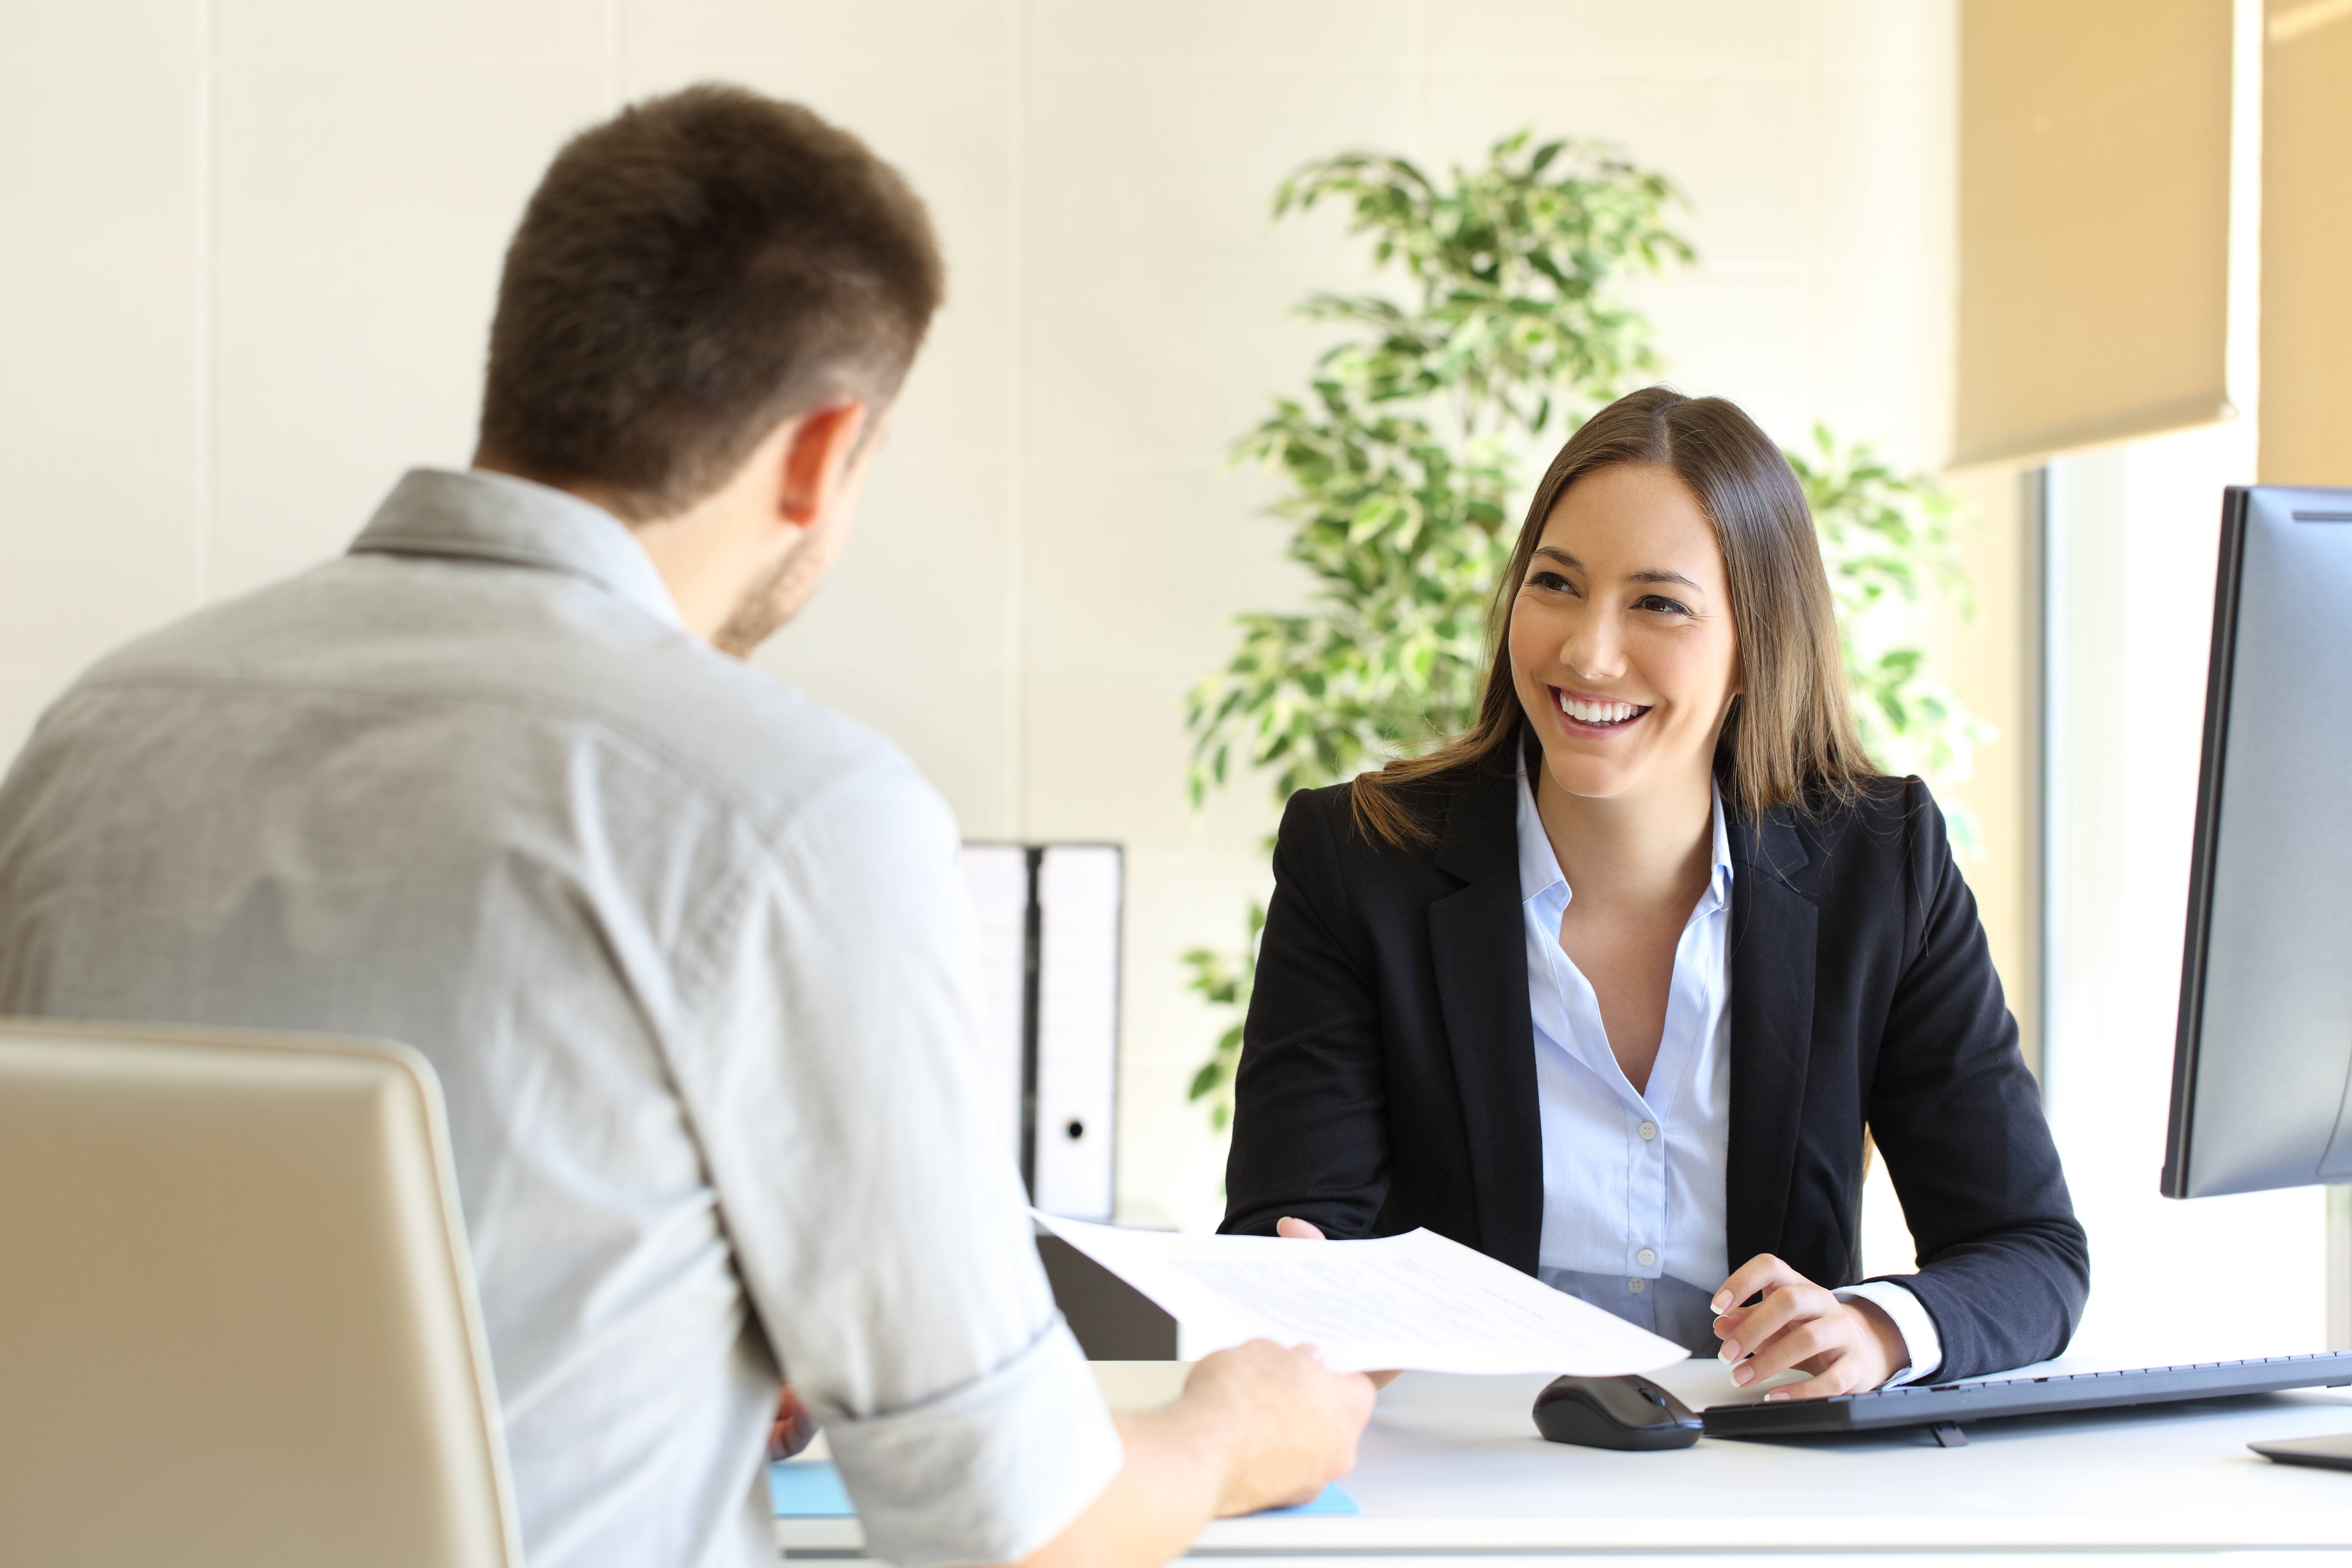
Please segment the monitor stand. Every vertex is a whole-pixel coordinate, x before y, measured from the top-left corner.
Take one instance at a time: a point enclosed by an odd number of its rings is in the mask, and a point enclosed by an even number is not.
[[[2337,1436],[2248,1444],[2252,1450],[2278,1463],[2348,1470],[2352,1472],[2352,1433]]]

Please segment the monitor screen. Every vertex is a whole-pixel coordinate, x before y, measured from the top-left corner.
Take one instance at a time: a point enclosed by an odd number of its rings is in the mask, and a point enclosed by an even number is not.
[[[2352,490],[2261,486],[2226,491],[2205,715],[2170,1121],[2161,1189],[2182,1198],[2352,1180]]]

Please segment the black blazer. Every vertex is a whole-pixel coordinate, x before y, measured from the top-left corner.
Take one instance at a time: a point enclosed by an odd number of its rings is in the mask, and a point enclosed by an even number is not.
[[[1949,853],[1944,824],[1924,784],[1914,779],[1875,784],[1852,807],[1811,817],[1785,809],[1732,826],[1727,1241],[1731,1266],[1770,1252],[1823,1286],[1856,1281],[1866,1127],[1885,1157],[1918,1251],[1918,1274],[1904,1278],[1937,1323],[1946,1380],[2011,1368],[2058,1354],[2070,1339],[2088,1293],[2088,1249],[1968,889]],[[1431,1228],[1531,1273],[1537,1268],[1542,1209],[1541,1142],[1516,837],[1516,778],[1490,775],[1428,781],[1416,802],[1436,841],[1410,850],[1370,842],[1353,826],[1347,785],[1295,794],[1286,810],[1236,1083],[1225,1232],[1268,1234],[1288,1214],[1347,1238]]]

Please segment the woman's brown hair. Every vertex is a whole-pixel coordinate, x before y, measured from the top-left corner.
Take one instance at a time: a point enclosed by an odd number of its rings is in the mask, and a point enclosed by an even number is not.
[[[1403,787],[1454,773],[1515,773],[1526,731],[1507,648],[1511,612],[1549,514],[1571,483],[1600,469],[1627,464],[1667,468],[1687,486],[1714,528],[1726,567],[1744,692],[1735,699],[1718,747],[1717,766],[1730,816],[1749,821],[1787,804],[1814,810],[1850,799],[1860,782],[1877,775],[1860,742],[1849,704],[1832,602],[1805,496],[1781,452],[1741,409],[1721,397],[1689,398],[1661,386],[1633,393],[1599,411],[1569,438],[1536,488],[1515,550],[1489,610],[1490,673],[1476,719],[1467,731],[1425,753],[1395,761],[1353,780],[1351,800],[1356,823],[1368,837],[1403,847],[1433,836],[1404,796]]]

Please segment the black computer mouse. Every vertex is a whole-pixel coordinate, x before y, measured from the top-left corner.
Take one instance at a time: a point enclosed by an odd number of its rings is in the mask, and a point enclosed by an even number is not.
[[[1561,1376],[1544,1387],[1532,1407],[1535,1425],[1543,1437],[1554,1442],[1622,1450],[1658,1450],[1690,1447],[1701,1436],[1702,1420],[1666,1389],[1641,1376],[1602,1377]]]

